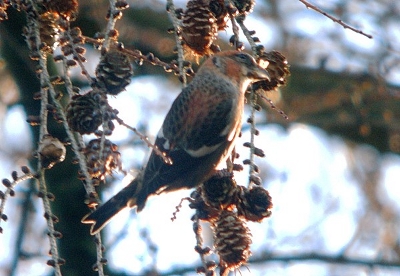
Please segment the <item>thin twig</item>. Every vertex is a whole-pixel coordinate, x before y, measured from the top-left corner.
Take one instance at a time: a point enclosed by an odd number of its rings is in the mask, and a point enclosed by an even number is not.
[[[232,26],[232,30],[235,37],[235,45],[234,45],[236,49],[238,49],[238,45],[237,45],[239,41],[239,28],[236,23],[235,18],[230,12],[229,14],[230,19]]]
[[[115,27],[116,22],[118,19],[119,18],[115,17],[116,12],[120,12],[115,7],[115,0],[109,0],[110,4],[109,9],[109,16],[105,34],[105,36],[103,44],[103,48],[108,49],[110,46],[110,38],[109,34],[111,30],[113,30]]]
[[[120,43],[110,44],[110,49],[114,49],[129,56],[134,60],[138,61],[139,65],[143,62],[147,62],[153,65],[159,66],[163,68],[166,72],[170,73],[174,73],[176,75],[180,75],[182,71],[176,63],[177,62],[170,62],[172,63],[165,62],[156,57],[151,53],[145,55],[140,51],[136,49],[129,49],[122,47]],[[102,42],[96,39],[86,36],[82,36],[85,40],[85,42],[90,43],[96,46],[101,46]],[[192,77],[195,73],[185,72],[185,74]]]
[[[75,137],[73,133],[69,127],[64,109],[60,103],[57,99],[57,95],[55,91],[53,86],[49,86],[49,90],[52,101],[56,108],[58,113],[61,117],[63,126],[67,134],[74,152],[78,160],[80,168],[81,168],[82,172],[85,176],[85,181],[83,181],[85,189],[87,194],[96,194],[95,188],[91,184],[91,177],[89,176],[86,161],[79,148],[83,145],[83,141]],[[67,67],[64,67],[65,71],[64,78],[68,78]]]
[[[23,244],[26,237],[28,227],[27,227],[29,220],[29,214],[31,211],[30,205],[32,204],[32,197],[35,191],[37,193],[34,181],[29,181],[29,190],[24,193],[24,197],[22,200],[21,208],[20,221],[18,224],[17,237],[15,244],[15,247],[13,259],[10,270],[10,276],[14,276],[17,275],[17,270],[19,261],[21,261],[21,255],[23,252]]]
[[[254,145],[256,129],[255,120],[255,114],[256,110],[255,107],[257,104],[257,95],[255,91],[252,91],[250,96],[251,98],[251,111],[250,120],[251,124],[250,137],[250,153],[249,160],[250,158],[250,163],[249,176],[250,174],[249,181],[249,188],[251,184],[252,185],[251,177],[255,172],[254,153],[255,143]]]
[[[44,175],[46,169],[41,169],[39,178],[37,180],[39,184],[39,191],[44,195],[42,199],[43,205],[45,212],[45,216],[47,224],[48,233],[50,244],[50,249],[52,261],[50,264],[48,261],[48,264],[54,267],[54,272],[56,276],[62,276],[61,269],[60,270],[61,260],[59,257],[58,248],[56,238],[54,234],[55,232],[54,224],[53,220],[54,216],[50,205],[50,201],[47,196],[47,186],[46,181]],[[41,167],[40,163],[40,156],[39,159],[39,168]]]
[[[95,235],[96,243],[95,241],[96,247],[96,267],[99,276],[104,276],[104,268],[103,247],[102,242],[101,235],[102,234],[98,233]]]
[[[372,35],[364,33],[364,32],[349,25],[344,22],[343,21],[332,16],[326,12],[323,11],[317,7],[304,0],[298,0],[302,3],[308,8],[313,10],[325,16],[330,19],[334,22],[337,23],[342,26],[346,29],[349,29],[370,39],[374,38],[373,37]]]
[[[63,263],[63,261],[59,256],[58,248],[55,233],[56,233],[53,220],[54,216],[51,208],[49,199],[47,196],[47,185],[45,177],[45,168],[42,167],[42,157],[39,153],[38,158],[38,170],[40,175],[37,179],[40,192],[43,194],[42,201],[45,212],[45,218],[46,218],[48,234],[50,245],[51,260],[46,263],[54,268],[54,274],[58,276],[62,276],[60,267]],[[48,103],[48,91],[54,88],[51,83],[49,73],[47,69],[47,53],[38,49],[39,65],[41,66],[42,70],[40,74],[41,94],[41,106],[40,113],[41,121],[39,135],[40,142],[48,133],[47,126],[48,111],[47,107]],[[33,26],[34,34],[36,42],[36,45],[41,45],[40,29],[38,21],[30,15],[28,19]],[[32,0],[32,7],[35,14],[38,14]]]
[[[249,43],[251,47],[254,56],[255,54],[256,56],[257,50],[256,52],[257,46],[252,37],[250,32],[244,24],[244,16],[238,16],[240,17],[236,17],[236,21],[242,30],[242,31]]]
[[[80,168],[85,177],[85,181],[83,181],[84,187],[87,194],[96,194],[96,190],[91,183],[91,178],[88,171],[86,160],[82,153],[80,149],[85,146],[81,135],[75,136],[71,130],[68,124],[65,112],[63,107],[57,98],[57,94],[52,84],[51,83],[48,90],[52,100],[52,102],[55,106],[59,115],[60,115],[63,126],[69,139],[71,143],[72,148],[75,155],[78,160]],[[63,57],[62,63],[63,65],[63,75],[64,85],[68,93],[70,100],[74,94],[73,89],[73,85],[69,73],[69,68],[66,61],[66,57]],[[68,22],[68,29],[67,33],[72,42],[72,39],[69,33],[70,29],[69,22]],[[82,70],[86,70],[83,64],[80,62]],[[45,72],[48,69],[44,69]]]
[[[172,165],[173,163],[172,159],[165,154],[167,153],[162,152],[157,146],[151,143],[148,139],[148,137],[139,132],[137,129],[126,124],[123,120],[118,117],[116,117],[116,121],[121,125],[122,125],[131,130],[137,135],[138,135],[140,139],[146,143],[149,148],[152,148],[155,153],[161,157],[166,164]]]
[[[189,201],[190,203],[191,199],[190,197],[184,197],[186,198],[182,198],[179,204],[176,206],[175,207],[176,210],[173,213],[171,219],[172,222],[176,220],[177,218],[177,213],[179,213],[181,208],[182,208],[183,202],[187,200],[188,201]]]
[[[17,178],[17,179],[10,183],[10,186],[7,186],[7,188],[5,192],[3,192],[2,196],[0,199],[0,214],[4,214],[5,206],[7,200],[11,193],[13,193],[13,188],[19,183],[25,181],[29,179],[35,178],[35,174],[33,173],[27,173],[22,176]],[[2,220],[0,218],[0,227],[1,225]]]
[[[276,110],[285,120],[289,119],[288,115],[282,110],[276,107],[274,103],[268,98],[262,94],[257,92],[256,92],[259,97],[260,97],[269,103],[271,108]]]
[[[57,99],[56,94],[53,88],[49,89],[52,100],[57,109],[60,116],[62,120],[63,126],[69,138],[71,145],[79,164],[79,166],[85,178],[85,181],[82,181],[84,187],[86,191],[87,195],[95,195],[97,198],[97,194],[88,171],[86,159],[82,152],[80,148],[84,147],[82,135],[77,134],[76,137],[69,127],[67,121],[66,115],[63,109],[61,103]],[[103,254],[101,237],[98,233],[95,238],[97,239],[96,246],[96,263],[98,274],[100,276],[104,276],[104,270],[102,261],[103,259]],[[70,100],[73,95],[73,85],[68,72],[69,68],[66,63],[66,59],[64,56],[63,61],[63,77],[65,81],[65,86],[68,93]]]
[[[283,265],[294,264],[298,264],[310,262],[324,262],[334,264],[340,264],[350,266],[375,267],[388,268],[400,268],[400,263],[396,260],[392,261],[368,259],[360,258],[353,258],[326,254],[310,253],[286,254],[288,255],[280,254],[282,255],[270,254],[272,253],[267,251],[263,254],[259,254],[255,257],[249,258],[248,264],[265,265],[268,263],[274,263],[279,262]],[[196,266],[182,266],[178,268],[173,268],[165,272],[161,272],[157,275],[162,276],[184,275],[193,272]],[[132,274],[132,276],[138,276],[144,274]]]
[[[112,30],[114,30],[116,22],[120,17],[119,15],[122,11],[117,10],[115,4],[116,6],[116,1],[114,0],[109,0],[109,15],[108,22],[105,33],[105,38],[103,44],[103,49],[109,50],[111,43],[111,38],[109,34],[110,34]],[[100,150],[99,148],[100,156],[100,160],[104,160],[105,150],[104,152],[106,137],[106,133],[109,129],[109,125],[107,120],[104,120],[104,115],[103,117],[102,125],[103,129],[103,132],[101,133],[100,144]],[[101,108],[101,114],[106,114],[108,106],[106,105],[102,105]],[[101,262],[100,264],[100,260],[98,257],[97,261],[98,267],[102,266]],[[100,235],[98,235],[98,236],[100,240]]]
[[[254,161],[255,157],[255,136],[257,132],[255,120],[255,115],[257,103],[257,99],[258,95],[254,89],[251,89],[250,99],[251,111],[249,120],[250,124],[250,142],[249,165],[249,180],[248,185],[249,187],[255,183],[254,179],[256,178],[255,173],[256,175],[256,166]],[[240,28],[251,46],[253,56],[257,56],[257,46],[250,32],[244,24],[245,16],[241,15],[234,17],[230,14],[233,27],[233,31],[237,42],[239,35],[239,29],[235,22],[240,26]]]
[[[73,56],[77,57],[76,59],[75,59],[82,71],[81,71],[82,73],[87,79],[90,85],[93,83],[93,80],[89,73],[85,67],[82,60],[79,57],[80,56],[77,52],[75,47],[72,47]],[[71,31],[70,26],[68,21],[68,28],[65,32],[66,36],[71,44],[72,45],[76,44],[72,41],[74,40],[70,32]],[[85,37],[83,36],[82,36],[83,38]]]
[[[183,60],[184,62],[184,52],[182,42],[180,36],[180,31],[181,33],[180,26],[180,22],[176,15],[175,8],[172,0],[167,0],[167,11],[169,12],[169,16],[173,24],[175,32],[174,31],[176,45],[178,54],[178,58],[179,74],[181,77],[182,83],[185,88],[187,80],[186,75],[184,71]]]
[[[199,217],[196,215],[195,216],[192,220],[193,220],[193,231],[195,232],[196,242],[196,247],[202,249],[203,247],[202,228],[201,226]],[[199,252],[200,258],[204,268],[208,267],[207,266],[207,262],[205,256],[205,254]]]

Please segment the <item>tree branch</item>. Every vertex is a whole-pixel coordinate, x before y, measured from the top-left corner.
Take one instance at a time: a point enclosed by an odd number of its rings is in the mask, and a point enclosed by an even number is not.
[[[335,264],[348,265],[354,265],[371,267],[375,266],[382,267],[391,267],[400,268],[400,261],[375,260],[371,259],[361,258],[354,258],[348,257],[341,255],[333,255],[314,253],[305,253],[282,255],[273,255],[267,252],[259,256],[255,257],[249,259],[249,264],[266,264],[270,262],[281,262],[285,263],[292,262],[290,263],[296,262],[300,263],[313,261],[315,262]],[[194,271],[198,265],[196,266],[184,266],[177,268],[164,272],[158,272],[157,276],[162,276],[183,275],[186,273],[190,273]],[[138,276],[144,274],[136,274],[130,276]]]
[[[328,263],[347,265],[371,266],[390,267],[395,267],[400,268],[400,261],[377,260],[373,259],[361,258],[355,258],[349,257],[342,255],[334,255],[315,253],[307,253],[288,255],[270,255],[266,253],[262,256],[258,257],[250,258],[249,263],[262,263],[278,261],[281,262],[295,262],[316,261]]]
[[[342,21],[343,20],[338,19],[323,11],[317,7],[304,0],[298,0],[302,3],[308,8],[314,10],[319,13],[325,16],[330,19],[334,22],[339,24],[345,28],[345,29],[349,29],[366,37],[370,39],[374,38],[373,37],[372,35],[364,33],[364,32],[349,25]]]

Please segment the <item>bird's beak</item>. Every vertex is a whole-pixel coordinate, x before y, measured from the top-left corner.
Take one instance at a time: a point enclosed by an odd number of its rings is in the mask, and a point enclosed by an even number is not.
[[[254,81],[265,80],[266,80],[270,81],[270,76],[267,70],[258,65],[255,65],[253,69],[248,72],[248,76],[254,80]]]

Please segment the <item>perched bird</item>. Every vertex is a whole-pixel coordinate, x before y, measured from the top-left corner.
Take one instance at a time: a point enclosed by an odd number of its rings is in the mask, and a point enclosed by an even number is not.
[[[213,173],[219,163],[226,161],[234,147],[235,141],[241,130],[241,119],[244,107],[245,98],[244,94],[249,84],[255,81],[269,79],[269,73],[257,64],[253,57],[245,53],[236,51],[227,51],[215,54],[204,62],[189,85],[185,87],[173,103],[156,138],[155,145],[172,160],[172,164],[167,163],[153,150],[145,167],[132,182],[99,208],[82,219],[83,223],[91,224],[91,234],[97,234],[112,217],[125,207],[137,207],[137,211],[142,211],[149,196],[181,189],[195,187],[209,178]]]

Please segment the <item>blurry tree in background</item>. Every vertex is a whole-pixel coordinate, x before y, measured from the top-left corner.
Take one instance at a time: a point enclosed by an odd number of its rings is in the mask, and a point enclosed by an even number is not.
[[[87,206],[97,202],[97,194],[90,183],[98,178],[100,192],[121,181],[120,164],[125,170],[141,168],[142,162],[129,160],[128,155],[139,159],[148,148],[137,128],[117,143],[106,133],[124,127],[110,123],[119,116],[118,122],[136,127],[143,133],[155,137],[147,115],[164,117],[164,100],[170,96],[172,100],[184,81],[192,76],[192,67],[182,58],[192,61],[194,73],[204,54],[217,50],[215,44],[224,50],[244,47],[246,51],[261,54],[261,44],[266,53],[277,49],[290,63],[290,75],[286,86],[266,92],[257,102],[263,109],[254,116],[259,132],[255,145],[264,151],[266,158],[256,158],[264,188],[269,190],[274,205],[271,218],[249,225],[253,235],[252,255],[242,273],[256,275],[398,275],[400,271],[400,191],[398,187],[400,172],[400,17],[400,2],[387,0],[317,1],[274,0],[212,1],[238,7],[242,14],[228,15],[223,27],[217,25],[202,34],[203,43],[200,48],[192,29],[187,30],[184,47],[176,43],[175,28],[183,21],[204,16],[195,5],[191,14],[182,12],[190,9],[186,1],[127,1],[129,8],[121,1],[62,1],[42,0],[38,1],[0,1],[0,40],[2,62],[0,80],[0,152],[0,176],[5,186],[0,193],[1,228],[0,275],[104,275],[105,271],[109,275],[196,275],[196,267],[202,266],[199,256],[194,260],[171,259],[168,268],[161,264],[161,247],[169,246],[168,251],[185,250],[184,255],[195,253],[196,240],[191,228],[192,244],[179,245],[183,234],[175,227],[174,233],[165,233],[164,239],[176,241],[174,247],[154,240],[154,233],[166,231],[162,226],[158,228],[142,227],[137,236],[145,245],[143,250],[125,241],[128,230],[124,225],[118,234],[106,239],[106,252],[119,246],[126,256],[116,254],[102,255],[103,245],[100,235],[90,236],[88,227],[79,221],[89,210]],[[160,86],[151,107],[141,107],[142,121],[121,115],[108,108],[107,99],[95,92],[106,88],[112,99],[122,88],[139,97],[150,92],[129,90],[137,81],[141,82],[145,76],[157,76],[151,80],[176,84],[175,92]],[[21,105],[31,126],[28,132],[25,125],[10,123],[11,111]],[[165,211],[151,207],[133,218],[139,221],[147,215],[149,219]],[[108,162],[101,170],[95,163],[100,148]],[[137,264],[134,269],[118,266],[118,260],[124,258]],[[84,140],[80,134],[65,131],[69,128],[82,134],[92,133],[101,125],[102,130]],[[244,123],[243,142],[249,139],[251,124]],[[177,203],[160,203],[159,208],[173,211]],[[237,146],[241,162],[250,150]],[[193,39],[196,58],[187,51]],[[221,13],[217,5],[210,8],[214,15]],[[245,25],[250,31],[246,38],[241,32]],[[96,110],[86,113],[86,106],[95,106]],[[113,49],[107,58],[102,48]],[[80,91],[88,92],[85,97],[74,95]],[[184,220],[183,206],[177,220]],[[219,261],[215,256],[206,256],[207,260]],[[274,67],[274,60],[269,57],[269,68]],[[198,5],[210,1],[189,1]],[[116,80],[109,75],[117,69]],[[76,104],[68,105],[72,97]],[[163,195],[154,200],[162,201]]]

